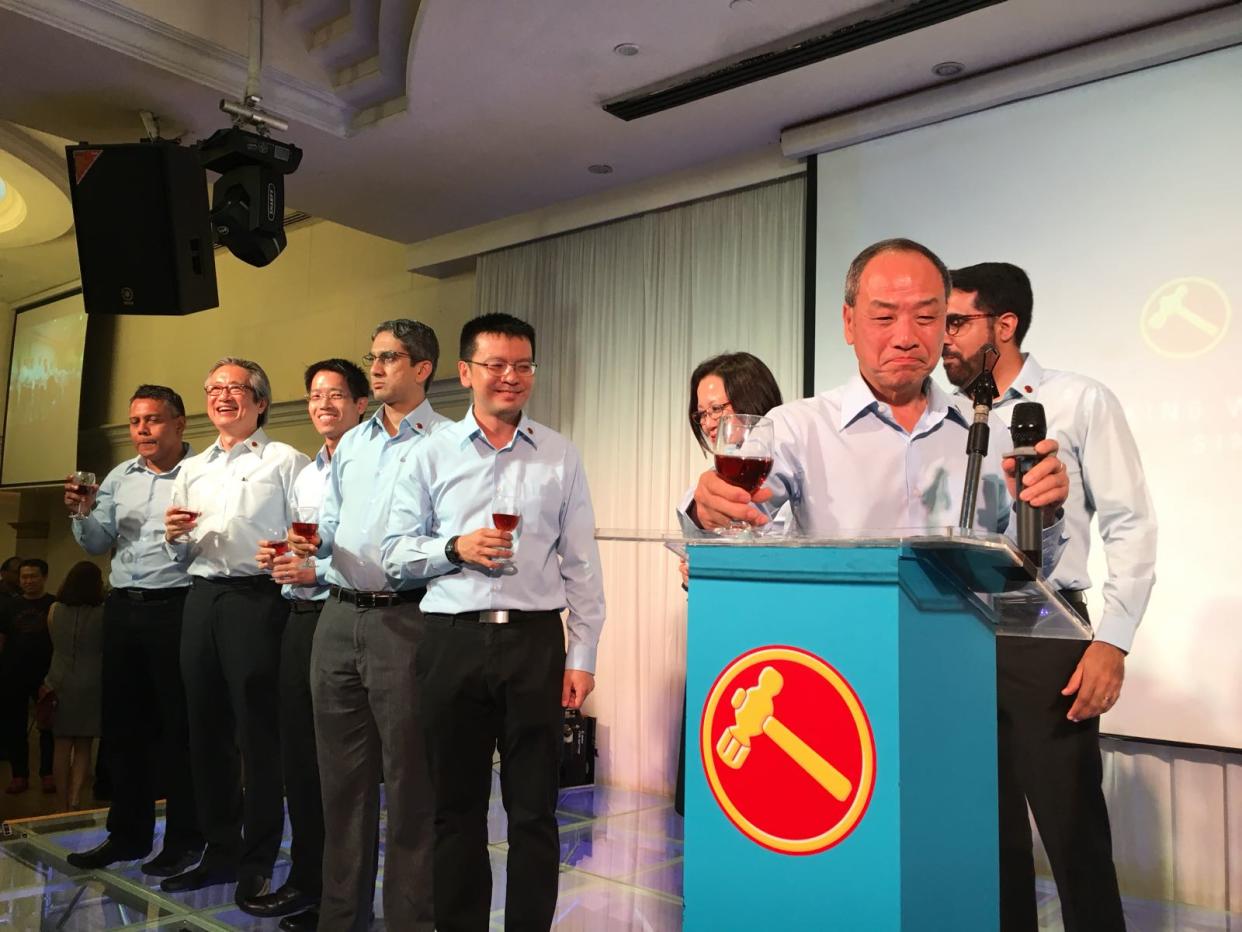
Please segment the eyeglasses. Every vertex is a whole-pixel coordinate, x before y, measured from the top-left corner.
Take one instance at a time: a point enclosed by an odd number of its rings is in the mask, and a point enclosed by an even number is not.
[[[945,327],[947,335],[952,336],[956,336],[966,322],[977,319],[997,316],[995,314],[985,313],[968,315],[948,314],[945,319]]]
[[[374,362],[379,361],[381,365],[386,367],[393,364],[398,359],[403,357],[412,361],[414,358],[407,353],[396,351],[383,351],[377,354],[373,353],[368,353],[362,357],[363,362],[370,367]]]
[[[498,360],[478,361],[463,359],[467,364],[479,366],[487,370],[490,375],[496,378],[503,378],[511,369],[520,377],[527,378],[533,376],[538,368],[536,363],[529,361],[523,361],[512,363]]]
[[[330,390],[326,392],[315,391],[306,395],[305,399],[308,403],[317,404],[326,400],[338,404],[346,400],[348,396],[343,391],[337,390]]]
[[[208,397],[216,398],[226,393],[231,396],[239,396],[248,391],[252,391],[251,386],[240,383],[227,383],[225,384],[217,383],[203,387]]]
[[[695,423],[701,425],[707,418],[717,422],[727,411],[731,410],[731,402],[726,402],[722,404],[710,404],[708,408],[695,411],[692,416]]]

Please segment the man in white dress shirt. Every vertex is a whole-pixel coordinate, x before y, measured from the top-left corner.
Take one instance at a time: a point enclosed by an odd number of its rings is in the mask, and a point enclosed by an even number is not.
[[[1156,521],[1137,448],[1118,399],[1100,382],[1075,373],[1045,369],[1020,347],[1032,321],[1033,295],[1028,275],[1014,264],[990,262],[952,271],[953,288],[949,300],[943,363],[948,379],[961,389],[982,370],[982,347],[989,342],[1000,352],[992,373],[999,393],[993,408],[1007,425],[1018,402],[1033,401],[1044,405],[1049,434],[1057,437],[1072,481],[1065,514],[1070,539],[1050,581],[1086,620],[1085,592],[1090,586],[1087,563],[1092,518],[1097,518],[1109,568],[1103,591],[1104,607],[1092,642],[1014,638],[997,639],[998,726],[1002,929],[1029,932],[1038,928],[1028,803],[1034,814],[1058,888],[1065,930],[1121,930],[1124,924],[1111,847],[1111,831],[1103,793],[1098,716],[1117,702],[1124,675],[1124,660],[1149,599],[1155,577]]]
[[[237,880],[236,901],[243,902],[267,892],[284,825],[277,682],[282,636],[289,608],[279,588],[255,560],[260,540],[283,537],[291,523],[290,504],[294,481],[309,459],[290,446],[270,440],[262,429],[271,401],[270,383],[261,366],[248,360],[226,357],[212,367],[205,384],[208,417],[219,432],[218,439],[202,453],[185,460],[174,484],[171,503],[165,515],[165,538],[171,554],[187,557],[191,586],[184,610],[181,655],[189,718],[191,755],[201,827],[207,846],[199,866],[162,882],[165,892],[181,892]]]

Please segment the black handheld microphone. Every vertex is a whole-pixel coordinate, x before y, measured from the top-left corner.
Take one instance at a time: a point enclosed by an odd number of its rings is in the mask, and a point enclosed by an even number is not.
[[[1023,491],[1025,474],[1041,457],[1035,450],[1035,445],[1047,436],[1045,413],[1042,405],[1036,402],[1024,402],[1016,405],[1013,412],[1010,429],[1014,450],[1009,455],[1016,459],[1016,488],[1019,495]],[[1042,565],[1042,518],[1040,510],[1019,498],[1016,503],[1018,547],[1037,568]]]
[[[963,391],[972,399],[973,419],[968,433],[967,450],[968,462],[961,509],[959,517],[959,528],[969,531],[973,526],[982,461],[988,452],[989,438],[988,419],[997,392],[992,372],[999,358],[999,352],[993,344],[987,342],[980,350],[982,364],[980,373]]]

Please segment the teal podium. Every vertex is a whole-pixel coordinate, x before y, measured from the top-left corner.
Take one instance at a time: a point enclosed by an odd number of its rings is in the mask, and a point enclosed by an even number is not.
[[[688,633],[684,928],[693,932],[729,930],[995,930],[998,926],[995,641],[996,636],[1091,637],[1088,629],[1005,537],[950,531],[828,540],[686,540],[690,568]]]

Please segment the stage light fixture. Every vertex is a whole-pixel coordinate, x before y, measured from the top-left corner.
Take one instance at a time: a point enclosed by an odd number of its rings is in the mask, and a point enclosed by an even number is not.
[[[245,131],[236,127],[219,130],[197,146],[204,168],[220,174],[213,187],[211,221],[217,241],[243,262],[260,267],[270,264],[286,246],[286,239],[283,227],[284,207],[284,177],[298,169],[303,151],[295,145],[274,140],[267,136]]]

